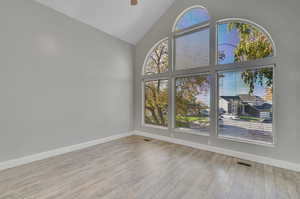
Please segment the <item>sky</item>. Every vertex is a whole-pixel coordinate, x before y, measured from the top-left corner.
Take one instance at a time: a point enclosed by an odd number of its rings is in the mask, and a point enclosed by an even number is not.
[[[205,66],[209,65],[209,28],[196,32],[176,38],[176,69],[184,69],[193,68],[197,66]],[[176,25],[176,30],[180,30],[209,20],[210,18],[206,9],[198,8],[192,8],[181,17],[178,21]]]
[[[210,18],[206,9],[196,8],[192,8],[181,17],[178,21],[176,25],[176,30],[184,29],[185,28],[201,23],[209,20]]]
[[[241,77],[241,71],[238,71],[234,72],[227,72],[219,73],[223,76],[219,81],[219,95],[222,96],[236,96],[242,94],[249,94],[249,88],[244,82]],[[209,90],[202,89],[204,90],[198,89],[200,90],[200,94],[196,96],[198,101],[199,101],[208,105],[210,104],[210,94]],[[256,82],[253,95],[258,96],[262,98],[266,95],[266,87],[265,85],[261,86],[258,82],[257,84]],[[268,102],[271,103],[273,102]]]
[[[208,66],[209,64],[209,29],[204,29],[204,30],[186,35],[176,38],[176,60],[175,62],[176,66],[175,66],[177,70],[183,69],[194,68],[200,66]]]
[[[241,71],[237,71],[235,72],[228,72],[220,73],[223,77],[219,79],[219,90],[220,96],[235,96],[241,94],[248,94],[249,92],[249,88],[244,82],[241,77]],[[258,82],[257,84],[256,82],[253,95],[261,97],[264,97],[266,93],[265,92],[266,87],[265,85],[261,86]]]
[[[238,31],[235,29],[228,31],[227,24],[219,24],[218,27],[218,52],[221,52],[225,54],[225,58],[222,60],[219,59],[218,62],[219,64],[223,64],[234,63],[234,50],[238,44],[240,40]]]

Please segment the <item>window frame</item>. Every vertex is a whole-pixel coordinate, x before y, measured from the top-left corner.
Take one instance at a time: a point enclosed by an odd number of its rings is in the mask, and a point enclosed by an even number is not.
[[[140,78],[140,82],[142,82],[142,121],[141,128],[153,130],[161,129],[163,132],[168,133],[172,136],[176,133],[192,134],[194,135],[208,137],[209,142],[219,140],[256,145],[271,147],[275,147],[277,143],[276,125],[277,115],[276,101],[275,97],[277,80],[277,51],[276,46],[269,32],[264,28],[248,19],[236,18],[223,18],[217,19],[209,12],[210,16],[210,20],[204,22],[181,30],[176,30],[176,25],[181,16],[182,16],[191,9],[197,7],[206,9],[204,6],[196,5],[185,9],[177,17],[171,31],[168,36],[158,41],[149,51],[145,60]],[[272,129],[273,143],[262,142],[253,140],[248,140],[237,138],[225,138],[219,135],[218,106],[219,101],[218,74],[219,72],[244,70],[247,69],[262,68],[272,66],[273,68],[273,114]],[[217,29],[219,24],[225,23],[231,21],[246,23],[254,26],[267,35],[273,46],[273,55],[269,57],[237,63],[223,64],[218,64],[218,33]],[[176,128],[176,87],[175,83],[177,77],[184,77],[201,75],[206,74],[210,76],[210,129],[209,133],[201,133],[196,130],[188,131],[190,130]],[[195,68],[176,70],[175,65],[176,44],[175,39],[180,36],[207,29],[209,29],[209,66],[195,66]],[[160,80],[158,79],[168,80],[168,126],[166,127],[149,125],[144,123],[144,81],[153,80]],[[144,67],[149,54],[150,54],[157,44],[167,39],[168,39],[168,44],[169,67],[168,71],[169,72],[149,75],[144,75]]]
[[[277,51],[275,43],[270,34],[269,31],[260,25],[248,19],[236,18],[225,18],[216,21],[216,33],[214,38],[216,43],[216,52],[215,60],[216,58],[216,63],[215,63],[217,67],[224,66],[236,66],[245,65],[257,63],[259,65],[264,62],[269,60],[271,63],[277,55]],[[250,25],[255,27],[266,35],[271,43],[273,48],[273,55],[269,57],[262,58],[240,62],[236,62],[224,64],[219,64],[218,61],[218,31],[217,33],[218,25],[221,24],[226,24],[226,22],[238,22]]]
[[[144,77],[148,77],[155,76],[159,74],[163,75],[169,72],[170,72],[170,65],[167,72],[158,73],[154,73],[149,75],[145,75],[145,66],[147,65],[148,59],[150,55],[158,45],[159,45],[163,42],[168,40],[168,37],[166,37],[162,39],[155,43],[152,47],[148,52],[146,56],[146,60],[145,58],[142,69],[142,76]],[[170,47],[168,44],[168,52],[170,52],[170,51],[169,47]]]
[[[208,72],[199,72],[201,73],[196,73],[190,74],[192,73],[187,74],[183,74],[174,76],[174,91],[173,89],[174,95],[174,105],[173,109],[172,118],[174,122],[174,126],[172,126],[172,130],[175,132],[182,132],[190,134],[206,136],[210,136],[212,126],[211,119],[211,114],[213,107],[211,107],[211,99],[212,95],[211,91],[212,91],[211,85],[212,81],[212,75]],[[210,114],[209,119],[210,117],[209,129],[207,133],[205,133],[195,129],[184,128],[180,128],[176,127],[176,117],[177,113],[176,106],[176,93],[177,95],[176,80],[178,78],[183,78],[196,77],[198,76],[208,76],[209,80],[209,84],[210,88],[209,87],[210,93]]]
[[[181,12],[176,18],[174,23],[172,27],[172,31],[170,31],[176,33],[185,31],[186,29],[190,29],[196,27],[202,26],[202,24],[204,24],[210,21],[211,21],[211,17],[213,16],[209,15],[209,12],[206,7],[199,5],[193,5],[195,6],[191,6],[187,8],[182,11]],[[210,18],[210,19],[204,22],[193,25],[187,28],[182,29],[180,30],[176,30],[176,26],[178,22],[189,10],[196,9],[196,8],[203,9],[207,11]]]
[[[168,87],[168,100],[170,95],[169,91],[170,83],[168,79],[169,78],[162,77],[158,77],[156,78],[145,78],[142,82],[142,114],[142,126],[148,128],[157,128],[167,130],[169,125],[166,126],[151,124],[147,124],[145,121],[145,100],[146,102],[145,95],[145,83],[151,81],[156,81],[163,80],[167,81]],[[167,112],[168,124],[169,124],[169,100],[168,102],[168,114]]]
[[[189,70],[192,69],[202,67],[210,67],[210,59],[210,57],[208,61],[209,63],[208,65],[197,66],[197,65],[192,66],[188,66],[190,67],[186,69],[180,69],[176,70],[176,39],[189,35],[196,33],[197,33],[208,30],[209,34],[209,42],[211,37],[210,32],[210,24],[206,22],[204,24],[199,27],[192,27],[188,28],[183,31],[178,32],[174,34],[173,41],[174,42],[173,47],[174,48],[173,51],[174,55],[172,56],[174,57],[173,62],[173,68],[174,72],[179,71]],[[208,47],[209,55],[210,53],[210,43]]]
[[[274,108],[276,104],[274,99],[276,91],[275,81],[276,77],[275,72],[276,68],[276,64],[263,65],[262,63],[262,65],[250,66],[246,67],[242,67],[231,69],[233,68],[223,70],[216,73],[217,78],[216,79],[216,100],[217,98],[216,104],[215,111],[219,112],[219,96],[220,98],[219,91],[219,82],[218,73],[223,72],[231,72],[244,71],[250,69],[250,70],[266,68],[272,68],[273,70],[273,81],[272,90],[273,88],[272,97],[272,115],[273,113],[272,122],[272,133],[273,141],[272,143],[261,141],[235,137],[231,136],[226,136],[220,135],[220,129],[218,116],[217,114],[216,123],[217,135],[220,139],[233,141],[243,143],[255,144],[257,145],[273,147],[275,146],[277,142],[277,138],[274,127],[275,125],[275,119],[276,115],[274,110],[276,109]]]

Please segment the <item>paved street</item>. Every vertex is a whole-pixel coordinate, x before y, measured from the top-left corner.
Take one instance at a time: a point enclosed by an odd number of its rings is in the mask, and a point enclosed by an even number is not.
[[[220,124],[220,135],[224,136],[228,136],[241,138],[259,141],[269,142],[273,142],[272,133],[272,124],[268,123],[250,122],[241,120],[237,120],[227,119],[224,118]]]
[[[270,123],[251,122],[243,120],[236,120],[228,118],[223,118],[219,123],[220,127],[219,134],[222,136],[227,136],[240,138],[271,143],[273,142],[272,131],[272,124]],[[189,128],[203,131],[204,132],[209,132],[209,123],[193,122],[192,122],[188,124]]]

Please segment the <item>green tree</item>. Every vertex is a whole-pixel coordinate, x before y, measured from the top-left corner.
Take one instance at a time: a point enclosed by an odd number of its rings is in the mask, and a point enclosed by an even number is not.
[[[149,124],[153,124],[158,125],[167,126],[168,118],[167,119],[168,101],[168,85],[166,80],[156,80],[154,81],[150,81],[145,83],[145,122]]]
[[[274,52],[272,44],[269,39],[267,35],[257,28],[249,24],[236,22],[228,23],[228,30],[231,31],[234,29],[238,30],[240,41],[235,49],[234,54],[235,62],[241,62],[245,61],[254,60],[267,57],[272,56]],[[272,88],[273,80],[273,73],[272,69],[268,68],[264,68],[262,69],[252,70],[248,70],[242,73],[242,78],[245,83],[249,88],[249,94],[253,94],[255,83],[259,83],[268,87]]]
[[[194,114],[198,114],[200,110],[202,110],[208,108],[205,104],[197,99],[197,97],[201,92],[205,92],[208,93],[209,88],[209,84],[208,80],[206,76],[198,76],[194,77],[188,77],[180,78],[176,79],[176,110],[177,114],[182,115]]]
[[[197,97],[202,93],[203,94],[209,94],[209,81],[207,77],[208,76],[194,76],[196,77],[191,77],[177,78],[176,81],[176,120],[177,126],[188,127],[189,127],[190,119],[190,118],[186,116],[194,116],[199,119],[199,114],[201,110],[205,110],[209,108],[205,103],[200,101]]]
[[[149,124],[153,124],[158,125],[167,126],[168,118],[167,119],[168,101],[168,86],[166,80],[157,80],[155,81],[150,81],[145,83],[145,122]],[[168,40],[165,40],[157,45],[149,55],[148,59],[147,59],[144,71],[144,75],[149,75],[159,73],[167,72],[169,67],[168,58]]]
[[[145,82],[145,113],[144,111],[145,122],[148,124],[167,126],[168,120],[167,116],[168,108],[168,84],[166,80],[157,80]],[[198,101],[196,96],[205,89],[209,89],[208,86],[208,81],[206,77],[200,76],[199,77],[187,78],[179,78],[176,82],[177,89],[176,102],[176,110],[178,115],[185,116],[189,114],[199,114],[200,110],[208,108],[205,104]],[[169,67],[168,58],[168,41],[166,40],[156,46],[150,54],[146,62],[144,73],[148,75],[159,73],[167,72]]]

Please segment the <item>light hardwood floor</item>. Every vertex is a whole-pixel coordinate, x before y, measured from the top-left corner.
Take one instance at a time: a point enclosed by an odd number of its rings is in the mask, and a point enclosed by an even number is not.
[[[0,199],[48,199],[52,198],[63,199],[97,199],[101,198],[110,199],[148,199],[152,198],[159,199],[219,199],[300,199],[300,173],[295,172],[251,162],[252,167],[247,167],[237,164],[238,159],[214,153],[151,139],[148,143],[143,137],[133,136],[86,149],[59,156],[0,172]]]

